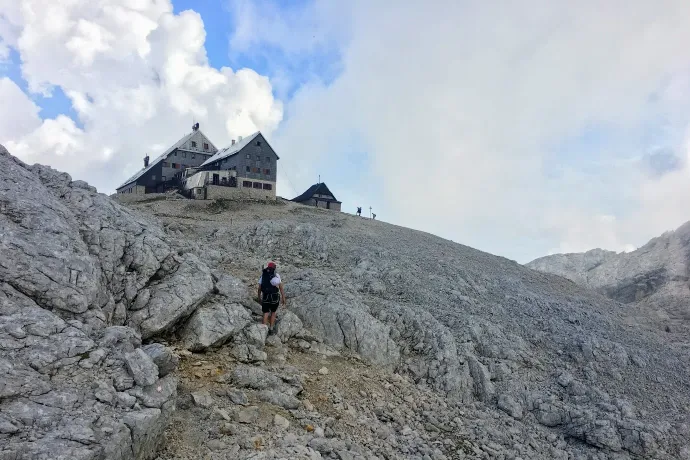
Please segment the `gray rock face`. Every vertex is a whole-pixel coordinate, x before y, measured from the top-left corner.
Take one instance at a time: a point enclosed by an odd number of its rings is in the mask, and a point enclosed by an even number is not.
[[[251,363],[263,361],[267,361],[267,353],[253,345],[241,344],[237,344],[230,350],[230,354],[234,357],[239,361],[243,363]]]
[[[486,402],[491,402],[495,395],[495,391],[494,386],[491,380],[490,374],[485,366],[474,357],[469,357],[469,366],[470,372],[475,384],[475,392],[480,400]]]
[[[228,303],[239,303],[245,305],[245,302],[249,301],[249,296],[247,286],[239,279],[225,273],[216,273],[217,278],[215,285],[218,294],[226,298]]]
[[[540,274],[514,263],[424,234],[346,217],[336,226],[332,217],[299,208],[281,213],[271,209],[270,223],[257,224],[247,216],[245,227],[228,230],[225,239],[234,233],[240,259],[250,252],[254,267],[266,259],[280,257],[289,307],[320,340],[345,354],[355,352],[376,366],[393,369],[412,378],[421,388],[432,388],[466,404],[480,404],[500,410],[522,426],[537,425],[553,431],[554,436],[576,437],[589,447],[604,452],[641,452],[650,459],[676,455],[686,439],[678,422],[666,426],[625,408],[612,412],[608,398],[629,400],[631,406],[657,413],[661,405],[679,421],[681,405],[690,403],[678,384],[663,385],[663,381],[684,382],[688,362],[682,351],[683,335],[675,335],[678,346],[669,346],[664,337],[636,325],[652,319],[638,311],[625,320],[618,305],[560,278]],[[317,255],[294,238],[298,227],[305,240],[313,241],[326,256]],[[296,345],[309,352],[314,345],[297,337]],[[630,420],[638,424],[640,436],[630,435]],[[570,383],[558,380],[565,369],[573,377]],[[299,226],[295,213],[310,221],[311,225]],[[547,458],[561,458],[563,451],[547,454]],[[660,393],[650,396],[649,387],[656,387]],[[664,360],[649,358],[662,353]],[[261,212],[252,208],[252,219]],[[661,396],[669,390],[674,397]],[[656,371],[649,370],[652,360]]]
[[[152,360],[157,367],[159,372],[159,376],[163,377],[172,372],[177,368],[180,359],[168,348],[161,344],[153,343],[142,347],[142,349]]]
[[[690,311],[688,304],[690,297],[687,287],[690,270],[690,221],[674,231],[666,233],[649,241],[646,245],[634,251],[626,253],[618,253],[596,249],[584,253],[558,254],[540,258],[528,263],[527,267],[543,272],[555,274],[569,279],[580,285],[593,289],[615,300],[628,304],[638,304],[640,309],[657,316],[657,321],[670,328],[681,322],[684,332],[689,331]]]
[[[264,390],[259,392],[258,396],[261,400],[286,409],[291,410],[298,409],[300,406],[300,401],[293,396],[282,393],[278,391],[270,390]]]
[[[523,411],[521,406],[512,396],[508,395],[500,395],[498,402],[498,407],[502,410],[507,413],[512,417],[516,419],[522,419],[523,415]]]
[[[225,380],[231,382],[238,387],[249,388],[256,390],[273,390],[281,392],[290,396],[294,396],[298,394],[302,391],[302,385],[292,377],[279,375],[265,369],[244,365],[238,365],[229,375],[225,376]]]
[[[134,380],[138,385],[145,386],[152,385],[157,381],[159,372],[158,368],[150,357],[140,348],[135,350],[135,351],[125,354],[124,358],[129,372]]]
[[[288,293],[288,305],[306,329],[282,325],[292,350],[273,340],[264,364],[265,327],[250,322],[225,338],[205,338],[205,343],[233,342],[226,350],[258,365],[234,365],[212,384],[248,389],[245,404],[260,404],[261,410],[233,406],[221,393],[212,407],[192,406],[194,413],[218,430],[237,431],[230,442],[214,435],[205,452],[209,456],[295,458],[533,458],[579,459],[630,458],[670,459],[687,457],[690,366],[686,336],[672,331],[683,323],[670,323],[670,333],[646,325],[683,316],[660,305],[653,313],[640,307],[652,299],[675,299],[684,268],[651,264],[642,270],[645,279],[614,285],[621,299],[642,298],[625,308],[568,281],[439,238],[382,223],[287,204],[249,205],[233,214],[233,222],[187,202],[165,201],[140,205],[149,213],[158,213],[166,227],[95,192],[91,187],[45,167],[24,165],[2,152],[0,156],[0,383],[0,445],[6,458],[153,458],[175,403],[176,379],[164,350],[140,344],[165,333],[167,339],[183,334],[198,309],[214,303],[255,308],[248,286],[219,272],[220,265],[253,281],[258,268],[268,259],[277,260]],[[283,365],[287,353],[310,353],[315,360],[329,360],[336,349],[343,357],[312,365],[307,378]],[[375,386],[369,371],[362,370],[355,393],[343,368],[362,359],[387,376]],[[267,408],[291,418],[284,437],[261,438],[256,429],[270,427],[274,418]],[[320,400],[290,410],[305,388]],[[338,435],[343,427],[355,427],[346,438]],[[317,413],[327,405],[338,417]],[[328,383],[330,392],[314,388]],[[234,360],[223,355],[222,366]]]
[[[128,324],[140,330],[143,338],[148,338],[156,334],[169,329],[173,326],[182,318],[195,311],[198,306],[208,297],[213,288],[213,284],[209,268],[204,264],[193,254],[187,254],[180,256],[175,254],[164,260],[161,267],[163,271],[171,270],[170,276],[151,285],[147,291],[137,294],[137,298],[142,294],[144,299],[141,303],[133,299],[136,310],[129,317]]]
[[[242,336],[236,338],[236,342],[249,345],[257,348],[262,349],[265,345],[266,340],[268,335],[268,326],[261,324],[253,323],[244,329]]]
[[[236,303],[226,304],[213,303],[197,309],[186,324],[181,333],[182,342],[187,349],[194,351],[200,351],[224,344],[227,340],[245,327],[251,319],[250,313],[241,305]]]
[[[213,290],[209,269],[188,256],[181,256],[165,242],[162,229],[119,205],[81,181],[73,182],[68,175],[40,165],[29,166],[13,158],[0,146],[0,348],[0,432],[3,458],[106,458],[119,459],[152,458],[174,404],[176,385],[158,379],[158,369],[141,347],[141,341],[175,324],[177,311],[186,316]],[[147,393],[153,385],[156,394],[155,403]],[[155,404],[155,408],[145,409],[147,404]]]
[[[358,353],[376,365],[392,367],[398,362],[400,355],[398,345],[390,338],[390,327],[374,318],[370,309],[364,305],[350,292],[332,289],[325,292],[317,289],[311,292],[298,296],[291,304],[291,308],[302,320],[305,326],[309,328],[327,343],[337,348],[347,348]],[[315,279],[314,282],[326,284],[324,280]]]
[[[201,407],[206,408],[213,406],[214,402],[213,398],[207,391],[203,390],[201,391],[192,393],[192,397],[195,404]]]
[[[303,328],[302,322],[297,315],[288,310],[281,310],[278,315],[275,326],[276,330],[276,336],[283,342],[285,342],[291,338],[299,334]]]

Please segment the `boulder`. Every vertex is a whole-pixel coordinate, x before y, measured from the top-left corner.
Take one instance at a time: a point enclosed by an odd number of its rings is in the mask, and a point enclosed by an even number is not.
[[[247,286],[239,279],[231,275],[224,273],[213,273],[218,276],[215,282],[215,287],[218,294],[226,298],[227,303],[238,303],[242,304],[250,299]]]
[[[258,398],[263,401],[289,410],[297,409],[301,406],[300,400],[293,396],[286,394],[273,390],[263,390],[258,393]]]
[[[243,338],[238,338],[238,342],[243,343],[254,346],[261,349],[265,346],[266,339],[268,335],[268,326],[261,324],[253,323],[243,330]]]
[[[236,303],[226,304],[212,303],[196,310],[182,330],[181,335],[182,342],[187,349],[194,351],[201,351],[222,345],[246,326],[251,319],[249,312],[241,305]]]
[[[151,358],[140,348],[128,353],[124,357],[129,373],[137,384],[143,386],[153,385],[158,379],[159,372],[158,368]]]
[[[292,396],[296,395],[302,391],[302,386],[297,379],[286,376],[281,376],[262,368],[240,364],[229,374],[224,376],[222,380],[229,381],[239,387],[250,388],[256,390],[276,390]]]
[[[492,401],[495,395],[495,389],[490,377],[490,374],[486,367],[473,356],[468,356],[468,362],[470,371],[475,387],[475,394],[481,401],[486,402]]]
[[[181,319],[194,312],[202,302],[206,300],[213,290],[213,284],[209,268],[194,255],[186,252],[181,256],[177,254],[170,255],[161,269],[161,273],[169,275],[149,288],[151,293],[148,301],[144,307],[133,312],[129,318],[128,324],[140,330],[143,338],[145,339],[170,329]]]
[[[498,401],[498,407],[502,410],[507,413],[512,417],[516,419],[522,419],[523,415],[523,411],[521,406],[512,396],[505,394],[500,394]]]
[[[286,342],[286,341],[300,333],[303,328],[302,322],[299,317],[289,310],[281,310],[278,316],[275,326],[275,334],[282,342]]]
[[[267,360],[268,356],[266,352],[257,348],[257,347],[253,345],[241,344],[236,344],[230,351],[230,353],[234,358],[243,363],[253,363]]]
[[[170,348],[158,343],[154,343],[143,346],[142,349],[152,360],[158,368],[159,372],[159,377],[163,377],[177,369],[179,358],[174,354]]]

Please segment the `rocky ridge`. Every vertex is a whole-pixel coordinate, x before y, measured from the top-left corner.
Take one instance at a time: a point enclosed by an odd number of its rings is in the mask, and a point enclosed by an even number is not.
[[[644,321],[652,321],[655,326],[669,332],[679,332],[687,336],[690,330],[690,221],[674,231],[667,232],[649,241],[646,245],[632,252],[620,253],[596,249],[582,253],[560,254],[542,257],[525,265],[530,268],[546,273],[551,273],[567,278],[580,285],[594,290],[616,301],[626,304],[634,315]]]
[[[559,278],[429,235],[378,222],[285,203],[204,202],[158,199],[121,205],[86,184],[46,167],[25,165],[0,148],[0,232],[3,257],[0,266],[0,459],[37,458],[119,459],[182,458],[690,458],[690,402],[687,343],[669,343],[657,331],[628,324],[621,306]],[[260,311],[252,296],[259,267],[269,259],[277,259],[289,298],[289,312],[282,312],[278,334],[269,337],[258,321]]]

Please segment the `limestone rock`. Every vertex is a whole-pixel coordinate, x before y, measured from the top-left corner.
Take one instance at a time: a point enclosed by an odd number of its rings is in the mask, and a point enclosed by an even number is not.
[[[300,401],[293,396],[282,393],[278,391],[272,390],[264,390],[257,393],[260,400],[264,401],[289,410],[298,409],[300,406]]]
[[[172,255],[165,261],[170,267],[164,265],[162,269],[166,273],[170,273],[168,277],[149,288],[151,292],[149,300],[145,308],[133,312],[129,319],[128,323],[142,331],[142,338],[148,338],[154,335],[170,329],[177,321],[193,312],[212,293],[213,285],[209,268],[192,254],[187,253],[181,256],[176,254]]]
[[[241,202],[242,211],[210,216],[206,204],[151,199],[125,207],[67,175],[39,165],[27,166],[0,149],[0,436],[3,458],[153,459],[173,409],[184,411],[175,422],[194,424],[209,445],[179,458],[319,458],[323,456],[358,459],[385,458],[435,459],[454,458],[655,458],[686,458],[690,435],[686,415],[690,400],[684,382],[690,381],[688,353],[687,228],[662,236],[637,254],[600,257],[586,268],[588,282],[601,278],[597,293],[566,280],[428,234],[281,201],[269,205]],[[216,303],[256,308],[249,287],[219,271],[220,267],[253,279],[258,267],[269,259],[278,261],[291,309],[306,328],[287,333],[289,321],[281,326],[295,349],[271,347],[266,361],[261,360],[266,337],[256,324],[219,340],[233,343],[218,354],[236,350],[256,367],[222,361],[231,366],[225,375],[204,363],[185,384],[183,404],[176,405],[176,380],[163,349],[140,344],[162,335],[173,342],[199,308]],[[233,384],[262,406],[242,413],[243,423],[229,423],[247,406],[232,406],[222,390]],[[218,410],[190,405],[195,384],[214,386]],[[158,370],[136,380],[128,369],[143,349]],[[291,409],[304,385],[309,384],[314,403]],[[277,413],[293,422],[279,433],[270,429]],[[325,364],[331,372],[324,379],[312,374]],[[316,389],[325,379],[337,384],[326,390]],[[625,309],[599,294],[627,302]],[[334,349],[343,356],[331,360]]]
[[[129,429],[131,433],[133,451],[135,458],[141,458],[148,459],[154,457],[162,439],[162,434],[165,428],[166,424],[162,418],[164,417],[163,412],[159,409],[151,408],[138,411],[129,412],[124,415],[123,422]]]
[[[295,314],[288,310],[282,310],[279,314],[275,325],[276,331],[276,335],[282,342],[286,342],[286,341],[300,333],[303,328],[302,321]]]
[[[192,397],[195,404],[199,406],[204,408],[208,408],[214,405],[214,399],[207,391],[203,390],[202,391],[194,392],[192,393]]]
[[[275,414],[273,422],[276,427],[280,429],[288,429],[290,425],[290,422],[285,418],[278,414]]]
[[[633,310],[663,311],[663,316],[655,318],[651,315],[639,315],[641,319],[651,322],[658,327],[662,326],[664,318],[685,319],[690,318],[690,311],[686,307],[688,297],[686,292],[687,276],[690,260],[686,256],[690,241],[690,223],[685,223],[673,231],[667,232],[634,251],[617,253],[600,249],[594,249],[584,253],[564,254],[557,254],[537,259],[527,264],[530,268],[544,272],[556,274],[571,280],[578,284],[598,291],[611,298],[624,303],[634,305]]]
[[[299,394],[302,390],[302,386],[298,380],[285,376],[280,376],[267,370],[261,368],[245,365],[237,365],[233,371],[223,379],[228,380],[239,387],[250,388],[256,390],[276,390],[292,396]]]
[[[245,343],[261,349],[265,346],[266,339],[268,335],[268,326],[261,324],[253,323],[244,329],[243,333],[244,339],[240,339],[241,343]]]
[[[485,366],[477,360],[477,358],[470,356],[468,359],[469,367],[471,375],[475,383],[475,392],[480,400],[487,402],[493,400],[495,393],[495,389],[490,377],[489,373]]]
[[[215,282],[215,287],[219,294],[225,297],[228,303],[236,303],[243,304],[249,299],[248,288],[240,279],[226,273],[219,273],[216,281]]]
[[[193,351],[201,351],[213,347],[217,347],[221,345],[244,328],[250,321],[250,315],[242,305],[236,303],[226,304],[213,303],[202,307],[196,310],[187,323],[181,333],[182,340],[186,348]]]
[[[253,345],[241,344],[236,344],[230,351],[230,353],[234,358],[243,363],[253,363],[262,361],[266,361],[268,357],[267,353]]]
[[[172,352],[172,350],[159,343],[153,343],[142,347],[142,349],[152,360],[158,368],[160,377],[163,377],[176,369],[180,359]]]
[[[112,326],[104,329],[100,335],[99,346],[108,349],[115,349],[123,353],[131,352],[140,347],[142,342],[140,334],[132,328],[123,326]]]
[[[228,398],[235,404],[240,405],[248,405],[248,399],[245,393],[241,391],[237,390],[229,390],[227,394]]]
[[[249,424],[254,423],[258,419],[259,415],[259,408],[255,406],[250,406],[239,411],[237,417],[237,421],[244,424]]]
[[[498,407],[502,410],[507,413],[512,417],[516,419],[522,419],[523,415],[523,411],[521,406],[512,396],[504,394],[500,394],[498,401]]]
[[[315,292],[302,297],[299,302],[294,302],[292,309],[302,321],[304,325],[312,329],[328,343],[336,348],[348,348],[376,364],[389,367],[396,363],[399,357],[399,350],[396,344],[390,337],[390,328],[373,318],[368,310],[349,292],[330,292],[326,294]]]
[[[158,368],[151,358],[140,348],[139,348],[125,355],[125,362],[127,365],[128,371],[138,385],[145,386],[154,384],[158,379],[159,372]]]

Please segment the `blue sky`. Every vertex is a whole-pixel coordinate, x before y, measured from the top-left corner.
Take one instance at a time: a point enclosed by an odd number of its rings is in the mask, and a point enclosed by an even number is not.
[[[189,9],[201,15],[206,35],[205,50],[210,66],[217,69],[228,66],[234,70],[249,68],[272,79],[274,97],[283,101],[289,101],[301,86],[314,83],[328,85],[337,77],[340,59],[337,49],[316,47],[312,50],[288,53],[277,46],[266,44],[248,49],[236,49],[231,47],[231,38],[238,20],[230,2],[210,1],[172,0],[173,11],[176,15]],[[0,77],[9,77],[26,93],[40,109],[40,118],[49,119],[62,115],[70,117],[80,129],[84,125],[60,86],[53,86],[48,96],[29,92],[26,80],[22,77],[21,60],[17,51],[12,49],[8,60],[0,64]],[[339,172],[341,165],[332,166],[332,162],[324,162],[317,168],[316,179],[320,173],[322,180],[329,178],[335,189],[352,185],[352,179],[344,180]],[[343,151],[344,166],[354,170],[366,170],[367,153],[355,149]],[[293,11],[309,4],[308,0],[274,1],[263,1],[251,2],[258,8],[268,5],[277,9],[278,15],[282,11]],[[286,192],[298,194],[307,186],[305,180],[296,180],[299,175],[293,174],[295,178],[288,181],[285,188]],[[288,119],[290,115],[288,107],[283,118]],[[285,173],[288,177],[290,168],[286,164]],[[299,167],[293,166],[294,171],[299,171]]]
[[[326,83],[331,82],[337,75],[336,70],[339,56],[335,53],[320,52],[288,56],[277,47],[267,46],[252,50],[235,50],[230,48],[230,40],[236,19],[233,15],[233,11],[226,2],[207,0],[202,1],[186,0],[172,0],[174,13],[178,14],[186,10],[192,10],[199,14],[203,20],[206,33],[205,47],[209,63],[213,68],[230,67],[236,70],[245,67],[253,69],[260,74],[275,78],[280,75],[288,81],[285,87],[274,89],[275,96],[288,100],[301,85],[316,80]],[[47,98],[39,94],[31,94],[32,99],[41,109],[41,118],[53,118],[61,114],[71,117],[79,124],[79,118],[61,88],[57,85]],[[7,76],[17,83],[22,90],[27,91],[28,84],[22,77],[20,55],[13,49],[7,62],[0,64],[0,77]],[[295,8],[307,3],[306,0],[269,2],[279,8]],[[258,1],[257,6],[267,2]]]
[[[71,117],[80,128],[82,126],[76,113],[73,109],[71,102],[66,96],[59,86],[52,89],[50,95],[35,94],[31,94],[32,101],[37,104],[40,109],[40,114],[41,118],[54,118],[61,114]],[[6,62],[0,63],[0,77],[8,77],[13,81],[24,91],[29,94],[27,81],[22,77],[21,66],[21,61],[19,55],[16,50],[11,49],[9,58]]]
[[[546,0],[507,5],[500,15],[490,5],[444,0],[428,5],[408,1],[391,8],[388,2],[340,2],[336,0],[230,0],[226,1],[142,0],[131,9],[118,0],[54,0],[60,14],[41,7],[43,0],[21,0],[33,8],[22,10],[13,3],[0,5],[0,96],[11,102],[0,108],[0,140],[23,160],[51,164],[108,192],[140,168],[144,152],[156,155],[187,132],[193,119],[202,121],[202,129],[220,147],[236,137],[261,129],[281,156],[278,191],[287,198],[300,193],[321,176],[350,212],[372,205],[380,219],[426,231],[523,262],[550,252],[579,251],[597,247],[616,250],[639,246],[651,238],[690,219],[683,203],[690,200],[688,149],[690,142],[690,50],[676,44],[690,42],[690,2],[669,0],[663,9],[643,0],[632,0],[624,10],[585,0],[567,8]]]

